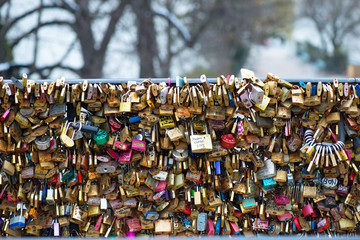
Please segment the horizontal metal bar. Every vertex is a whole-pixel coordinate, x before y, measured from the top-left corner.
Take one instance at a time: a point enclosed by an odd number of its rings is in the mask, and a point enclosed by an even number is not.
[[[151,80],[151,82],[157,83],[164,82],[168,83],[168,78],[151,78],[153,79],[147,78],[116,78],[112,79],[66,79],[64,82],[74,84],[87,80],[89,84],[90,83],[108,83],[112,84],[125,83],[132,81],[141,82],[145,80]],[[306,83],[309,82],[313,83],[322,82],[333,82],[334,78],[280,78],[287,81],[291,83],[297,83],[301,81]],[[338,78],[338,82],[343,83],[360,83],[360,78]],[[187,78],[189,84],[194,84],[201,83],[199,78]],[[42,83],[47,82],[49,83],[55,81],[54,79],[43,79],[39,80],[33,80],[37,83]],[[207,78],[208,83],[216,83],[216,78]],[[175,84],[176,81],[173,77],[171,80],[171,84]],[[12,81],[8,79],[4,80],[5,83],[9,83]]]

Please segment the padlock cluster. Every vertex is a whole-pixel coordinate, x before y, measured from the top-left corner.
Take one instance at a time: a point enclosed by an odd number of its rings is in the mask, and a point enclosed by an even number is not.
[[[306,83],[292,84],[270,73],[264,81],[257,78],[252,71],[241,69],[241,79],[234,76],[220,77],[211,85],[203,74],[197,84],[189,84],[186,78],[177,77],[175,85],[170,82],[154,83],[150,80],[115,84],[80,82],[76,84],[67,83],[63,78],[50,83],[40,83],[27,79],[25,73],[21,81],[12,77],[11,82],[0,79],[0,154],[1,163],[0,186],[0,236],[48,236],[120,237],[149,236],[280,235],[293,234],[333,236],[358,234],[360,221],[360,187],[359,183],[360,138],[359,85],[334,81],[330,83]]]

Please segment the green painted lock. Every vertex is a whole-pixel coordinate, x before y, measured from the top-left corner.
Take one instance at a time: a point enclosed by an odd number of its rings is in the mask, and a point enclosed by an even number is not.
[[[74,169],[70,168],[66,170],[63,174],[62,178],[63,180],[67,180],[73,177],[74,177],[75,174]]]
[[[109,139],[109,135],[108,134],[105,130],[101,129],[97,132],[97,133],[93,135],[93,139],[97,145],[101,145],[106,143]]]

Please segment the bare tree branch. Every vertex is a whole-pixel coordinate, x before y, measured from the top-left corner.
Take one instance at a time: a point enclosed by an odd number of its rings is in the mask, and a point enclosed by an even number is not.
[[[16,40],[11,41],[11,44],[13,47],[20,43],[22,39],[23,39],[29,36],[33,33],[37,31],[39,29],[43,27],[54,25],[63,25],[73,27],[73,23],[69,22],[70,21],[56,20],[52,20],[54,21],[44,22],[36,26],[15,39]]]
[[[33,55],[34,55],[33,60],[33,64],[35,67],[37,60],[39,44],[39,30],[38,28],[35,32],[35,45]],[[38,13],[37,24],[38,25],[42,24],[41,23],[41,20],[42,10],[41,8]],[[43,4],[43,0],[40,0],[40,8]]]
[[[101,52],[106,51],[106,49],[115,31],[116,25],[120,18],[127,4],[131,2],[128,0],[122,0],[120,4],[118,6],[110,15],[111,17],[107,28],[102,41],[100,47],[99,51]]]
[[[63,7],[74,14],[74,16],[76,12],[78,7],[79,7],[76,3],[72,2],[68,2],[67,0],[61,0],[62,5],[61,6]],[[57,2],[56,0],[52,1],[56,3]]]
[[[18,22],[26,17],[44,9],[52,9],[57,8],[55,9],[67,10],[58,5],[41,5],[24,13],[14,18],[10,21],[5,24],[1,30],[2,33],[5,34]]]
[[[0,0],[0,7],[1,7],[8,2],[10,1],[6,0]]]

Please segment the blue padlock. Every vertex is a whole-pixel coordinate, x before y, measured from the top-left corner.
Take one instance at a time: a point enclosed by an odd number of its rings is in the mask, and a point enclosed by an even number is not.
[[[158,212],[152,211],[148,212],[146,212],[145,217],[145,219],[150,220],[157,220],[159,217],[160,216]]]
[[[316,95],[317,93],[317,85],[312,85],[312,96]]]
[[[355,86],[355,88],[357,96],[360,96],[360,87],[357,83]]]
[[[293,232],[297,232],[298,231],[296,225],[294,221],[293,220],[292,225]]]
[[[317,222],[313,220],[311,222],[311,230],[315,230],[313,231],[317,230]]]
[[[202,156],[201,155],[200,153],[193,153],[191,150],[191,144],[189,144],[188,147],[188,154],[193,158],[198,156]]]
[[[46,203],[47,190],[46,186],[44,186],[42,192],[42,199],[41,200],[43,204],[47,204]]]
[[[235,103],[234,102],[233,97],[230,91],[228,91],[229,101],[229,103],[231,107],[235,107]]]
[[[32,162],[31,156],[29,152],[27,152],[26,155],[28,159],[30,165],[34,165],[33,160]]]
[[[220,197],[223,202],[224,202],[229,199],[229,192],[225,192],[224,194],[224,192],[220,192]]]
[[[176,86],[179,87],[183,87],[184,85],[184,79],[182,77],[178,76],[176,78]]]
[[[219,216],[216,223],[215,232],[215,233],[219,235],[220,234],[221,226],[221,219]]]
[[[243,196],[240,194],[235,194],[234,197],[234,202],[237,203],[241,203],[243,199]]]
[[[132,123],[140,122],[141,121],[141,117],[139,116],[134,116],[129,118],[129,122]]]
[[[21,201],[20,210],[20,215],[16,216],[15,216],[10,219],[9,228],[13,230],[18,230],[24,228],[25,226],[26,219],[25,218],[22,214],[23,214],[23,204]]]
[[[219,160],[217,161],[215,161],[215,165],[216,175],[221,175],[221,161]]]
[[[273,181],[273,178],[266,178],[268,179],[263,179],[263,185],[265,189],[269,189],[277,185],[277,183],[274,179]]]

